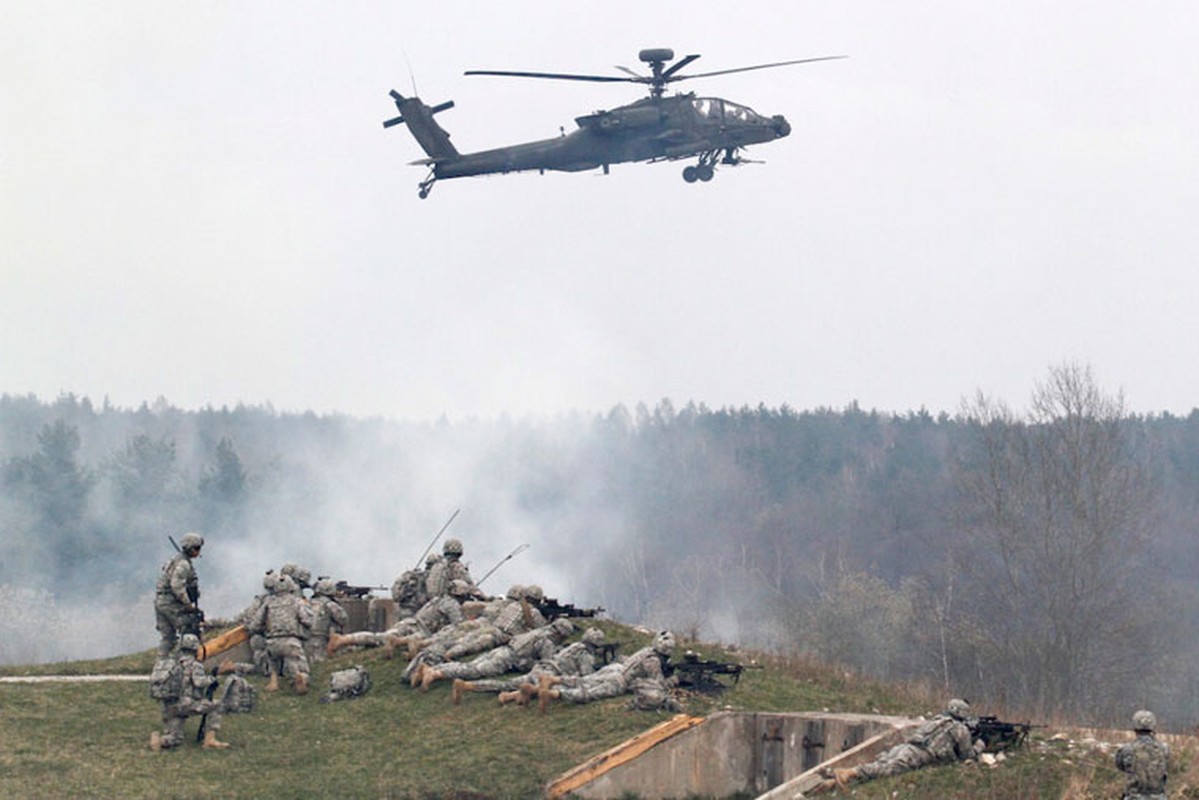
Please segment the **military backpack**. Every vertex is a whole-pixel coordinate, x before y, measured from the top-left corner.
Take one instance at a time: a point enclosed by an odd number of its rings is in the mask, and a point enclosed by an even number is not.
[[[168,657],[164,657],[156,659],[150,675],[149,692],[151,698],[163,701],[177,701],[182,694],[183,674],[182,668],[176,658]]]

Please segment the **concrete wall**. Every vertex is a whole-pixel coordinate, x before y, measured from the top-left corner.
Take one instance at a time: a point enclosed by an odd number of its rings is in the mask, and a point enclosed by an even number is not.
[[[725,797],[740,793],[762,794],[789,781],[840,754],[910,726],[913,722],[907,718],[811,712],[785,713],[720,712],[708,718],[704,723],[667,739],[634,760],[610,769],[574,791],[574,796],[591,799],[618,798],[631,793],[642,798],[681,798],[689,795]]]

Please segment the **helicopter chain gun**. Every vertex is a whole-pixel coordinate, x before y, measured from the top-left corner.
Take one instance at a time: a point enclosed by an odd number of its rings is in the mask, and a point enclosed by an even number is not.
[[[450,141],[450,137],[433,116],[454,106],[453,100],[430,107],[417,97],[405,97],[393,89],[390,93],[400,114],[382,123],[385,129],[405,123],[428,157],[411,163],[430,167],[430,173],[419,185],[419,197],[426,198],[435,182],[442,179],[526,171],[553,171],[576,172],[600,168],[607,174],[612,164],[697,159],[683,170],[683,179],[689,183],[711,181],[717,166],[735,166],[749,162],[738,153],[747,146],[765,143],[790,135],[791,126],[782,115],[763,116],[747,106],[717,97],[698,97],[693,93],[665,95],[666,85],[685,80],[837,59],[847,56],[824,56],[684,75],[681,70],[701,57],[695,53],[674,60],[674,51],[666,47],[640,50],[639,59],[650,67],[648,76],[620,66],[623,76],[493,70],[469,70],[467,76],[501,76],[589,82],[618,82],[642,84],[649,88],[649,97],[613,109],[596,111],[576,118],[577,129],[558,137],[470,153],[460,153]]]

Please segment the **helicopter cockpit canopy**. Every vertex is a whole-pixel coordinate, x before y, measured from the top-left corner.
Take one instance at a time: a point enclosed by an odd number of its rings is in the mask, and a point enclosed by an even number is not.
[[[712,98],[698,97],[693,99],[693,105],[700,116],[713,120],[720,120],[729,119],[744,122],[766,121],[763,117],[749,107],[741,105],[719,98]]]

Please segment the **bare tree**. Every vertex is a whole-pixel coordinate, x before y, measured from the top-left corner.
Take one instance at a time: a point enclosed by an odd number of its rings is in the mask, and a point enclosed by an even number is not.
[[[1017,419],[1008,408],[981,395],[964,404],[962,417],[973,433],[956,469],[963,519],[967,519],[975,609],[1006,662],[1002,671],[1012,681],[997,692],[1048,712],[1061,710],[1097,712],[1100,699],[1114,700],[1113,692],[1135,667],[1147,631],[1133,583],[1139,563],[1137,554],[1149,534],[1152,491],[1146,470],[1132,449],[1122,395],[1106,395],[1097,385],[1088,366],[1065,364],[1051,368],[1048,380],[1036,386],[1026,419]]]

